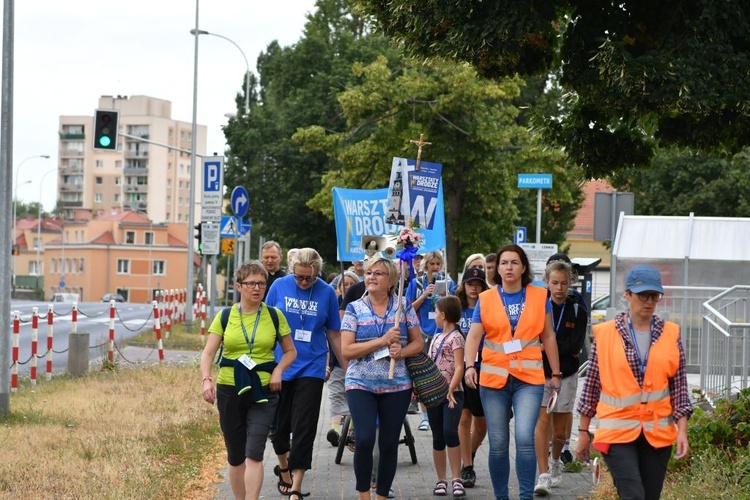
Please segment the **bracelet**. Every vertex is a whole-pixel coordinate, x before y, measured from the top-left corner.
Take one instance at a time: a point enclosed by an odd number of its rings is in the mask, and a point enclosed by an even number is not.
[[[465,370],[472,369],[474,369],[476,372],[476,370],[475,366],[471,365],[470,365],[466,367]]]
[[[589,430],[588,429],[578,428],[579,433],[580,432],[585,432],[583,433],[589,434]]]
[[[563,374],[561,373],[554,373],[550,376],[553,378],[557,378],[561,379],[563,378]]]
[[[212,378],[209,376],[202,378],[202,383],[206,381],[207,380],[212,382]]]

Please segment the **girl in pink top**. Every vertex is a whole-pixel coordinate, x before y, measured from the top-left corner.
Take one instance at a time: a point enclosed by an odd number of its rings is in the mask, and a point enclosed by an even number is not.
[[[458,427],[463,406],[463,394],[462,381],[464,369],[463,358],[465,341],[458,324],[461,318],[461,307],[459,299],[454,296],[447,296],[437,300],[435,319],[437,326],[442,332],[435,335],[429,353],[450,386],[445,403],[438,406],[428,409],[428,417],[433,436],[433,457],[438,480],[432,494],[446,497],[448,488],[446,469],[446,446],[452,473],[452,497],[465,497],[465,491],[460,475],[461,469],[460,444],[458,433]]]

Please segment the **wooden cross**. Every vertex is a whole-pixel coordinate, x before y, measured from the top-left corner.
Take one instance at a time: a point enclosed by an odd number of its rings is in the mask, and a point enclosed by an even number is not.
[[[420,133],[419,140],[410,140],[410,143],[418,145],[418,151],[416,163],[415,170],[418,171],[420,167],[422,149],[424,145],[425,146],[432,145],[432,143],[423,141],[424,134]]]

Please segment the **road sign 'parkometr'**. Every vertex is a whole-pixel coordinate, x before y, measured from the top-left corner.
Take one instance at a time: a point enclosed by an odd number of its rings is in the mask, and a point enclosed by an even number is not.
[[[517,188],[540,189],[552,189],[552,174],[518,174]]]

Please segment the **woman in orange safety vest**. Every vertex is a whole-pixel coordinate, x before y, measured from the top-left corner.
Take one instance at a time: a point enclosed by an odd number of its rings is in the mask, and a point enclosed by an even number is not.
[[[509,499],[508,483],[510,470],[509,449],[509,423],[512,411],[515,415],[516,470],[519,483],[519,495],[522,500],[533,499],[536,473],[536,457],[534,443],[534,433],[545,384],[542,356],[542,348],[547,355],[552,371],[551,390],[559,391],[562,377],[560,371],[555,331],[552,324],[552,308],[544,288],[531,285],[532,277],[528,258],[522,248],[516,245],[507,245],[497,250],[495,281],[499,285],[481,293],[476,304],[465,348],[465,383],[472,388],[479,386],[480,396],[485,414],[490,448],[489,457],[489,469],[496,500]],[[474,366],[482,333],[486,334],[481,355],[481,374],[478,378]]]
[[[660,272],[652,266],[638,264],[627,273],[625,298],[630,309],[616,316],[613,320],[594,326],[594,336],[585,383],[577,408],[580,413],[579,437],[577,451],[579,458],[587,460],[590,443],[589,426],[595,414],[598,419],[593,444],[603,455],[621,499],[659,499],[673,443],[677,443],[676,458],[685,457],[688,451],[687,421],[692,412],[686,377],[685,358],[678,325],[661,319],[653,313],[663,294]]]

